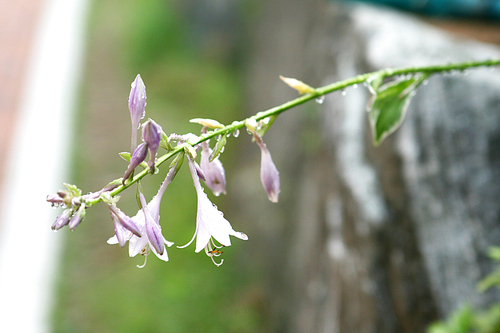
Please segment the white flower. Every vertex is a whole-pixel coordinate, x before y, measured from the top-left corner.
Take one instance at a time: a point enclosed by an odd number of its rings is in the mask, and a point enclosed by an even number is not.
[[[222,213],[214,206],[205,193],[201,185],[195,162],[188,157],[189,166],[197,194],[198,200],[197,209],[196,228],[195,232],[191,240],[185,245],[178,248],[183,248],[188,246],[196,239],[196,245],[195,252],[197,253],[204,249],[207,254],[217,266],[221,265],[223,261],[216,263],[213,256],[219,256],[222,252],[217,249],[231,245],[230,236],[234,236],[243,240],[247,240],[248,236],[241,232],[234,231],[230,223],[224,218]],[[221,245],[216,245],[215,240]]]
[[[118,244],[122,245],[129,240],[129,256],[133,257],[139,254],[143,254],[146,258],[144,264],[137,267],[144,267],[146,263],[148,255],[152,252],[160,259],[164,261],[169,261],[165,245],[169,247],[175,244],[166,240],[161,233],[161,227],[159,223],[160,218],[159,214],[161,199],[168,185],[175,175],[177,171],[176,167],[172,167],[169,171],[165,180],[161,186],[156,196],[147,205],[143,194],[139,192],[140,199],[142,207],[135,216],[131,218],[139,230],[141,237],[139,237],[128,230],[115,223],[115,230],[116,234],[108,240],[108,244]]]

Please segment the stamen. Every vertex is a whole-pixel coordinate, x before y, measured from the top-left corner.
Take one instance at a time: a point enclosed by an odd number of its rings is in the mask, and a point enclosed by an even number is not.
[[[148,255],[144,255],[145,259],[144,263],[142,264],[144,265],[137,265],[138,268],[144,268],[147,262],[147,259]]]
[[[216,263],[213,256],[211,256],[211,258],[214,264],[218,267],[222,265],[224,261],[224,258],[223,260],[222,258],[220,263]]]

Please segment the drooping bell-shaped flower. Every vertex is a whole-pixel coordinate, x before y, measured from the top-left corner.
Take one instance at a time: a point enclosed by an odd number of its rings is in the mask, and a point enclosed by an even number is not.
[[[115,235],[108,240],[108,244],[119,244],[122,246],[129,240],[129,256],[133,257],[139,254],[144,255],[146,259],[143,265],[137,267],[142,267],[146,264],[147,258],[151,251],[160,259],[164,261],[169,261],[165,245],[169,247],[174,244],[168,241],[163,237],[159,223],[160,216],[159,213],[161,200],[166,189],[177,173],[178,170],[177,165],[170,169],[156,196],[147,204],[143,194],[139,192],[142,207],[138,211],[136,215],[130,219],[138,226],[140,237],[127,230],[124,234],[116,233],[116,223],[115,226]],[[117,228],[121,233],[124,229]]]
[[[137,145],[137,131],[139,127],[140,120],[144,117],[145,113],[146,99],[146,88],[142,79],[140,75],[138,74],[133,82],[132,81],[130,94],[128,100],[128,104],[131,116],[132,130],[131,149],[131,153],[134,151]]]
[[[271,202],[277,203],[280,190],[280,182],[279,173],[271,157],[270,153],[262,139],[256,132],[253,132],[255,139],[261,150],[261,181],[264,188],[267,193],[268,197]]]
[[[108,204],[108,208],[110,209],[110,212],[114,222],[119,224],[125,229],[136,235],[136,236],[141,237],[141,233],[140,230],[134,220],[128,216],[126,214],[113,204]]]
[[[130,177],[137,166],[143,162],[146,158],[148,151],[148,144],[144,142],[138,146],[133,153],[130,159],[130,162],[128,167],[122,179],[123,184]]]
[[[149,164],[150,172],[154,172],[155,166],[155,160],[156,156],[160,143],[162,130],[161,126],[151,119],[147,119],[149,120],[142,125],[142,137],[144,142],[147,143],[150,156]]]
[[[189,246],[196,237],[196,245],[195,252],[197,253],[204,249],[207,254],[218,267],[223,262],[216,263],[213,256],[219,256],[221,253],[218,248],[231,245],[230,236],[234,236],[243,240],[247,240],[248,236],[241,232],[234,231],[230,223],[225,219],[223,215],[211,202],[204,191],[201,185],[197,170],[195,161],[188,157],[190,171],[197,194],[198,201],[197,206],[196,229],[192,239],[186,245],[179,247],[182,248]],[[215,245],[214,240],[218,242],[220,246]]]
[[[205,183],[212,191],[218,197],[221,193],[226,194],[226,184],[225,171],[221,162],[217,156],[212,162],[208,161],[212,151],[209,147],[206,141],[202,143],[202,147],[200,163],[201,169],[203,170],[205,178]]]

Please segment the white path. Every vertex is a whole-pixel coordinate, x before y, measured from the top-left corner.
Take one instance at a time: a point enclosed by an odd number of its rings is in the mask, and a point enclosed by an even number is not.
[[[45,0],[30,57],[16,125],[13,132],[12,145],[7,163],[0,214],[0,332],[50,332],[49,319],[54,293],[54,279],[60,255],[63,233],[54,234],[50,227],[58,211],[51,209],[45,201],[46,195],[61,188],[61,183],[67,179],[72,124],[72,117],[81,65],[84,32],[89,0]]]

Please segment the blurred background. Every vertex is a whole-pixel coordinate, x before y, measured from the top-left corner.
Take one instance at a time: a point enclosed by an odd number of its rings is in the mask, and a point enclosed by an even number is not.
[[[495,290],[481,295],[474,286],[495,267],[486,254],[489,246],[499,244],[500,146],[500,80],[498,72],[487,69],[432,78],[416,95],[403,128],[380,147],[373,148],[365,112],[368,93],[363,87],[328,96],[323,104],[309,103],[281,115],[264,139],[281,174],[282,190],[278,205],[269,202],[259,180],[260,150],[245,133],[228,139],[221,161],[225,166],[228,185],[226,196],[210,197],[237,231],[248,233],[249,242],[234,240],[232,246],[224,249],[224,264],[217,269],[203,253],[195,254],[193,245],[186,249],[168,248],[170,260],[167,264],[152,256],[142,270],[143,257],[128,258],[128,250],[105,243],[114,232],[108,209],[101,204],[88,211],[85,221],[72,233],[67,228],[54,235],[49,227],[58,212],[50,209],[43,196],[61,189],[63,181],[78,185],[85,193],[98,190],[122,174],[128,165],[117,154],[130,148],[130,122],[127,101],[131,83],[139,72],[147,88],[146,116],[160,123],[166,133],[198,133],[201,126],[187,122],[194,117],[211,118],[226,124],[293,99],[297,95],[278,80],[279,75],[295,77],[315,87],[384,67],[420,65],[500,57],[499,1],[274,1],[219,0],[149,1],[111,0],[81,1],[69,14],[45,15],[48,7],[73,1],[3,1],[0,56],[3,84],[0,90],[2,203],[0,291],[25,302],[13,305],[1,294],[2,308],[22,316],[27,301],[44,323],[24,324],[35,332],[425,332],[430,323],[446,319],[465,304],[484,310],[500,300]],[[33,126],[41,131],[27,145],[26,172],[52,179],[41,167],[58,168],[53,183],[45,184],[36,177],[10,173],[17,168],[19,129],[27,123],[28,82],[36,62],[39,22],[62,19],[58,15],[77,18],[73,62],[59,64],[76,70],[67,76],[74,90],[61,110],[67,117],[63,133],[49,127],[57,115],[47,115]],[[190,240],[195,229],[196,196],[187,167],[182,168],[163,199],[160,219],[166,239],[182,246]],[[118,207],[131,216],[138,210],[134,190],[123,193]],[[154,195],[167,170],[142,181],[148,200]],[[31,192],[41,191],[42,209],[25,208]],[[50,147],[61,154],[50,158],[31,154],[40,147]],[[30,278],[38,265],[40,270],[53,270],[41,284]],[[50,99],[33,107],[37,115],[56,108]],[[50,88],[67,81],[50,82],[57,76],[49,71],[40,82]],[[31,289],[39,287],[47,304],[31,300]],[[28,185],[12,195],[13,180],[28,179]],[[19,209],[33,210],[34,218],[19,215]],[[22,205],[12,213],[5,213],[17,202]],[[50,234],[45,242],[40,241],[46,228]],[[43,232],[29,226],[43,223]],[[51,263],[37,265],[49,255]],[[8,325],[15,316],[1,319]]]

